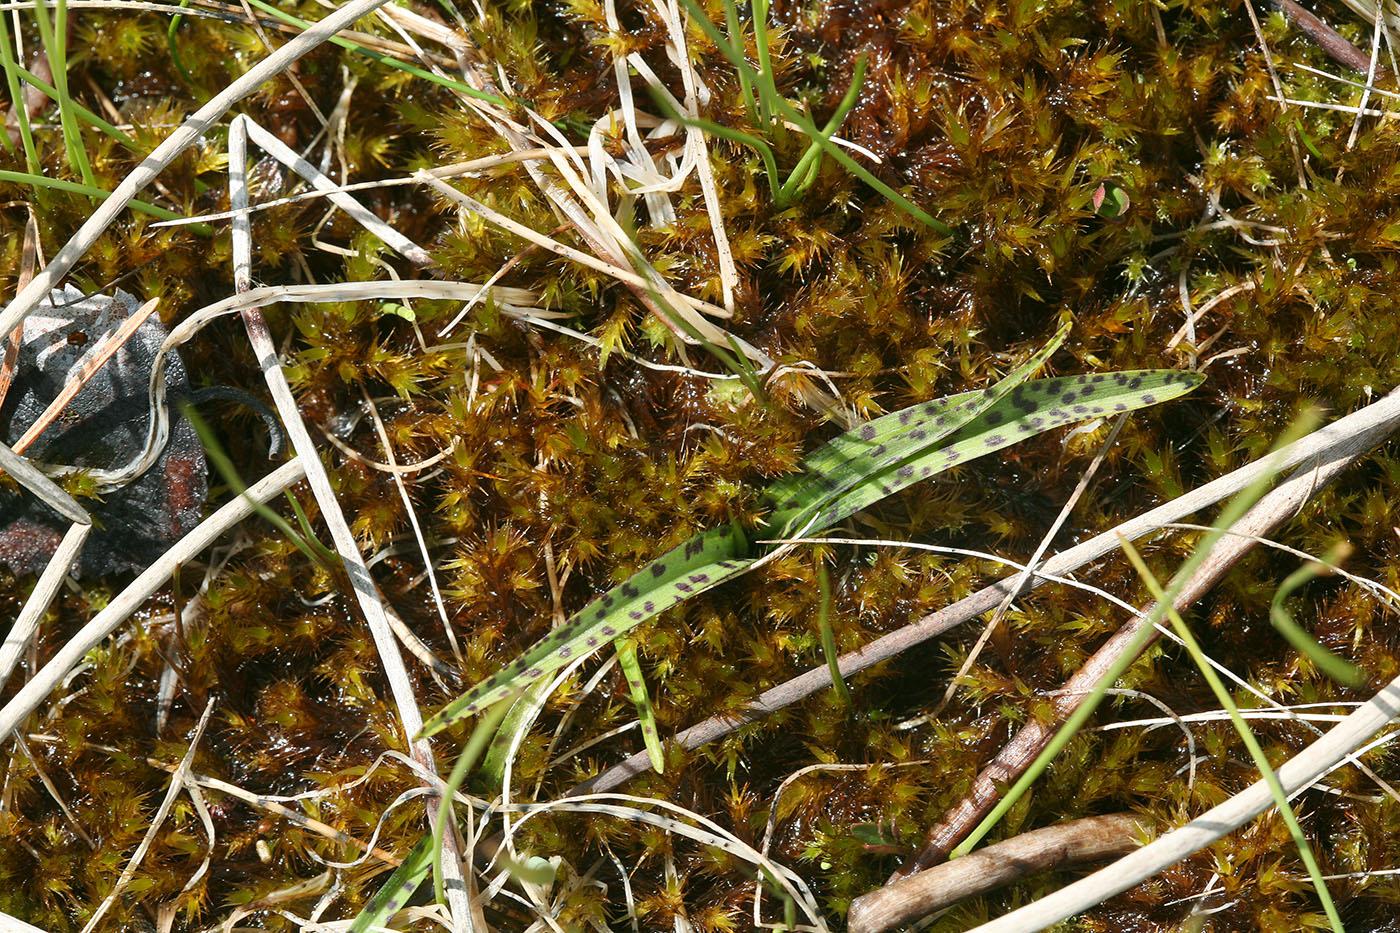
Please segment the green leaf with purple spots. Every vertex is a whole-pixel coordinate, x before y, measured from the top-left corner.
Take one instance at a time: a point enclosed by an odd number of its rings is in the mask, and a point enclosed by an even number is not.
[[[883,467],[901,462],[920,450],[926,450],[958,431],[1014,391],[1048,360],[1063,342],[1070,329],[1064,325],[1043,348],[992,387],[912,406],[879,418],[839,435],[804,459],[796,481],[785,478],[776,482],[764,496],[776,509],[767,524],[777,537],[789,537],[821,530],[810,525],[815,518],[854,489],[868,484]]]
[[[1167,370],[1153,370],[1035,380],[1018,386],[933,450],[915,448],[901,460],[871,458],[866,482],[827,502],[810,521],[812,534],[839,522],[886,497],[952,467],[986,455],[1056,427],[1143,408],[1184,395],[1203,382],[1204,376]],[[897,437],[888,445],[894,447],[903,439]]]
[[[664,752],[653,707],[650,701],[635,643],[630,637],[615,640],[617,660],[629,687],[629,692],[636,707],[641,730],[651,765],[657,773],[664,773]]]
[[[748,570],[755,561],[742,532],[735,526],[726,526],[696,535],[655,560],[621,584],[603,594],[501,670],[482,681],[438,712],[424,724],[421,735],[427,736],[481,710],[554,671],[583,653],[590,653],[624,635],[649,618]]]
[[[754,539],[772,541],[813,535],[888,496],[951,467],[994,452],[1016,442],[1063,425],[1130,411],[1175,398],[1200,385],[1201,375],[1158,370],[1027,380],[1063,342],[1064,328],[1041,350],[993,387],[924,403],[887,415],[838,436],[805,458],[800,472],[775,482],[763,495],[774,511]],[[580,657],[631,632],[639,624],[690,597],[746,572],[773,548],[751,545],[736,526],[699,533],[607,592],[509,664],[439,711],[425,724],[422,735],[430,735],[494,703]]]

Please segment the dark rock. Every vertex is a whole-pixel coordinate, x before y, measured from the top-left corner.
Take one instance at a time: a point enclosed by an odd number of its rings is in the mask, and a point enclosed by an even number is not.
[[[202,448],[193,428],[173,409],[169,443],[153,466],[130,483],[102,494],[101,499],[81,499],[96,524],[73,571],[83,577],[142,570],[199,522],[207,493],[207,469]],[[111,470],[131,462],[144,447],[149,419],[148,385],[153,359],[167,333],[154,315],[102,367],[23,455],[38,462]],[[86,297],[71,286],[56,291],[26,319],[15,377],[0,410],[0,434],[15,444],[79,368],[94,355],[106,336],[138,309],[138,302],[126,292]],[[40,572],[49,559],[69,523],[28,491],[0,488],[0,562],[17,574]],[[167,403],[175,405],[191,391],[181,360],[172,352],[166,368]]]

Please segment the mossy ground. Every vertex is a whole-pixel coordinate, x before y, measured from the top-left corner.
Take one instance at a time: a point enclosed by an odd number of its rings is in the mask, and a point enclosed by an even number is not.
[[[1344,413],[1399,384],[1400,150],[1391,124],[1337,112],[1280,107],[1246,9],[1237,1],[1013,0],[1003,3],[838,1],[774,7],[774,60],[781,90],[825,120],[864,55],[869,75],[841,134],[880,158],[865,164],[955,231],[944,237],[910,218],[829,160],[797,205],[774,205],[753,150],[712,139],[712,160],[741,279],[731,331],[782,361],[831,369],[846,403],[865,416],[988,383],[1070,316],[1076,324],[1056,373],[1192,365],[1189,344],[1164,349],[1184,320],[1179,277],[1197,306],[1230,286],[1249,286],[1195,325],[1208,383],[1183,401],[1133,416],[1057,546],[1088,535],[1254,459],[1309,404]],[[567,613],[698,529],[755,515],[756,491],[836,429],[779,394],[766,406],[509,319],[487,302],[441,340],[433,337],[458,306],[417,302],[415,327],[367,303],[268,310],[307,419],[324,424],[375,397],[399,462],[456,452],[409,486],[435,553],[466,683],[476,682],[548,631],[556,607]],[[84,672],[29,723],[29,746],[96,848],[79,838],[24,756],[9,754],[0,809],[0,909],[52,930],[78,929],[112,885],[144,832],[168,777],[146,758],[175,763],[206,700],[218,703],[194,767],[262,794],[291,794],[349,782],[402,740],[368,632],[343,593],[268,526],[255,520],[207,593],[208,617],[185,633],[179,693],[167,731],[155,734],[155,694],[172,635],[168,615],[204,574],[193,566]],[[977,634],[971,627],[855,678],[853,712],[825,692],[630,783],[629,792],[673,800],[757,841],[782,778],[814,763],[869,763],[865,770],[811,772],[779,800],[775,855],[799,869],[834,923],[898,861],[866,850],[852,827],[874,822],[913,845],[1010,734],[1124,617],[1080,590],[1046,588],[1019,604],[1005,656],[983,656],[953,704],[931,725],[898,726],[936,704]],[[664,736],[821,663],[815,561],[829,561],[837,641],[845,651],[968,594],[999,568],[902,550],[805,548],[645,626],[637,638]],[[211,792],[217,837],[208,874],[184,891],[206,852],[198,816],[183,797],[106,926],[130,929],[173,905],[175,929],[200,929],[353,853]],[[901,495],[856,520],[860,535],[1030,555],[1096,449],[1095,436],[1046,436]],[[1253,770],[1227,722],[1193,725],[1200,761],[1188,787],[1179,729],[1081,735],[1003,832],[1128,808],[1179,822],[1251,782]],[[80,11],[69,85],[94,110],[107,95],[144,148],[264,52],[247,25],[188,18],[176,37],[188,80],[166,54],[162,17]],[[575,137],[617,101],[609,51],[621,44],[675,79],[650,5],[622,4],[623,37],[611,33],[596,1],[488,4],[475,39],[524,100]],[[325,112],[354,78],[342,167],[357,181],[505,151],[505,143],[443,90],[328,46],[301,61],[295,74]],[[1076,922],[1078,929],[1172,930],[1215,875],[1213,929],[1303,929],[1322,920],[1280,819],[1266,818]],[[587,872],[608,848],[629,868],[642,929],[673,929],[678,910],[699,930],[747,929],[751,879],[729,856],[629,823],[562,815],[529,822],[521,846]],[[1284,703],[1362,701],[1303,664],[1268,625],[1269,600],[1297,560],[1260,550],[1189,614],[1209,653]],[[128,215],[77,267],[76,284],[160,297],[168,321],[232,291],[227,231],[209,237]],[[1322,492],[1277,537],[1317,554],[1347,539],[1352,571],[1395,587],[1400,463],[1388,444]],[[672,346],[632,293],[602,274],[533,250],[501,282],[536,290],[575,327],[655,361],[675,362]],[[1328,874],[1400,865],[1400,806],[1347,767],[1295,803]],[[516,760],[515,787],[549,800],[641,744],[630,731],[553,765],[548,739],[566,711],[579,707],[562,747],[577,746],[635,718],[620,674],[587,696],[564,688]],[[368,205],[435,254],[444,278],[484,282],[525,245],[415,187],[372,192]],[[1400,672],[1400,633],[1391,612],[1350,584],[1322,578],[1290,601],[1297,618],[1380,685]],[[343,218],[317,231],[322,207],[301,203],[257,215],[255,273],[263,283],[383,277],[367,258],[337,259],[310,240],[369,246]],[[720,277],[699,188],[691,181],[665,228],[638,214],[640,248],[679,290],[718,301]],[[367,554],[413,539],[392,477],[330,450],[338,496]],[[26,205],[35,205],[46,254],[61,246],[92,206],[85,198],[0,183],[0,291],[14,295]],[[1345,72],[1275,14],[1260,11],[1273,60],[1290,95],[1354,104],[1358,91],[1293,68],[1298,63]],[[160,177],[159,202],[187,214],[225,208],[221,137],[214,135]],[[364,783],[305,805],[319,819],[363,839],[413,775],[393,764]],[[1128,684],[1184,714],[1217,706],[1181,652],[1158,648],[1132,670]],[[382,589],[437,653],[451,655],[411,546],[376,567]],[[261,387],[240,328],[229,320],[184,350],[195,382]],[[560,222],[517,164],[456,184],[523,224],[548,233]],[[1394,917],[1400,886],[1379,877],[1332,882],[1350,930],[1380,929]],[[608,862],[557,911],[563,927],[627,922],[615,869]],[[283,77],[244,108],[296,148],[317,132],[311,110]],[[748,126],[734,72],[695,30],[690,36],[718,123]],[[37,650],[43,659],[120,586],[91,580],[56,604]],[[268,470],[249,414],[225,408],[216,423],[245,479]],[[1044,879],[955,908],[934,929],[960,930],[1057,882]],[[88,133],[98,183],[113,188],[141,154]],[[389,814],[378,845],[401,854],[422,834],[421,813],[406,806]],[[350,916],[376,889],[365,868],[347,870],[327,917]],[[1141,605],[1146,588],[1115,558],[1084,577]],[[1276,764],[1310,739],[1299,725],[1254,723]],[[1168,576],[1195,539],[1174,533],[1146,546],[1153,568]],[[1090,198],[1105,180],[1130,193],[1126,217],[1099,218]],[[56,130],[37,132],[46,174],[71,178]],[[1099,721],[1159,715],[1146,701],[1115,699]],[[11,616],[34,581],[0,577],[0,606]],[[345,440],[376,461],[384,454],[367,418]],[[1369,29],[1336,4],[1321,10],[1366,48]],[[806,142],[794,132],[773,140],[780,167],[793,166]],[[424,677],[417,688],[429,713],[453,696]],[[1384,779],[1400,776],[1384,748],[1366,759]],[[555,606],[544,547],[565,579]],[[244,923],[291,928],[269,910]],[[528,925],[510,913],[492,916],[502,930]]]

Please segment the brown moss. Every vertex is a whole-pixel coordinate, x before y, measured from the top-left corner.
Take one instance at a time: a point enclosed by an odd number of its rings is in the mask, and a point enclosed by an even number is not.
[[[1184,365],[1186,350],[1161,350],[1183,319],[1176,279],[1185,272],[1196,305],[1234,284],[1250,287],[1197,324],[1198,340],[1215,336],[1207,387],[1184,401],[1134,417],[1059,546],[1258,457],[1293,415],[1313,399],[1345,412],[1394,386],[1397,178],[1394,134],[1367,123],[1349,148],[1350,121],[1318,109],[1280,115],[1246,16],[1230,5],[1090,3],[842,3],[775,6],[774,65],[782,92],[824,119],[864,58],[870,69],[841,135],[879,156],[870,169],[955,230],[952,239],[931,233],[828,160],[796,204],[774,204],[753,151],[714,140],[712,160],[741,277],[733,332],[777,357],[834,369],[847,404],[867,416],[992,381],[1069,312],[1078,324],[1056,372]],[[413,505],[431,540],[466,683],[491,673],[548,630],[556,606],[540,544],[549,541],[566,614],[699,528],[757,518],[757,490],[832,432],[813,412],[785,403],[738,405],[697,378],[653,371],[551,332],[528,330],[484,302],[441,345],[424,349],[410,323],[364,303],[270,310],[304,412],[371,459],[383,458],[372,423],[345,419],[372,395],[401,463],[457,446],[438,472],[412,477]],[[173,762],[206,697],[220,703],[197,766],[260,792],[296,792],[349,780],[383,749],[402,746],[371,641],[331,579],[260,522],[247,523],[253,546],[234,557],[208,592],[209,619],[186,638],[171,728],[154,734],[155,693],[172,641],[160,624],[95,653],[79,694],[30,726],[55,738],[33,746],[101,853],[74,834],[22,757],[12,757],[0,822],[0,908],[52,929],[77,928],[116,879],[167,779],[146,757]],[[802,778],[783,800],[776,850],[810,880],[831,917],[892,868],[892,855],[869,851],[850,827],[875,822],[908,844],[953,801],[1007,735],[1122,619],[1079,592],[1054,590],[1024,601],[1005,657],[984,656],[940,720],[911,730],[895,725],[935,704],[972,643],[964,633],[854,678],[855,712],[820,695],[701,751],[668,751],[668,771],[631,787],[715,814],[752,841],[783,776],[818,761],[931,763]],[[812,555],[798,553],[647,624],[638,643],[664,735],[673,733],[821,662]],[[87,103],[88,76],[132,119],[136,149],[90,137],[95,172],[111,188],[196,100],[263,53],[246,27],[187,18],[176,39],[194,86],[161,53],[164,22],[86,13],[73,85]],[[899,495],[851,523],[862,534],[1029,555],[1095,448],[1050,437]],[[1185,746],[1178,729],[1081,736],[1013,821],[1014,827],[1132,806],[1178,821],[1249,783],[1252,771],[1227,725],[1192,725],[1202,759],[1193,788],[1176,773]],[[538,111],[575,135],[614,100],[611,49],[637,50],[678,84],[646,5],[622,5],[627,37],[610,36],[598,3],[492,6],[474,37]],[[129,924],[160,903],[179,903],[178,928],[201,928],[240,904],[321,871],[308,856],[346,857],[339,847],[220,799],[214,869],[191,893],[178,893],[203,856],[198,818],[178,810],[112,923]],[[327,49],[302,62],[297,76],[324,112],[335,105],[343,62],[360,77],[346,153],[357,180],[502,151],[502,142],[444,92]],[[745,926],[749,880],[727,856],[608,819],[532,819],[521,843],[584,867],[607,845],[630,867],[645,928],[669,928],[680,909],[703,930]],[[1152,929],[1177,923],[1218,860],[1234,866],[1221,898],[1240,925],[1293,930],[1316,919],[1277,820],[1241,832],[1087,917],[1084,928]],[[902,550],[831,549],[836,639],[847,650],[967,594],[995,569]],[[1258,554],[1191,614],[1208,650],[1276,696],[1311,702],[1361,699],[1301,665],[1268,625],[1269,600],[1296,561]],[[172,319],[228,290],[228,240],[130,217],[111,229],[77,271],[94,290],[124,275]],[[1395,586],[1397,460],[1384,449],[1319,496],[1280,536],[1317,554],[1341,536],[1357,548],[1348,568]],[[502,281],[536,290],[574,326],[649,359],[675,361],[634,295],[604,276],[533,250]],[[409,188],[371,195],[373,208],[434,251],[442,277],[483,282],[526,245]],[[1327,646],[1361,664],[1374,688],[1400,670],[1396,624],[1370,597],[1332,578],[1308,583],[1290,603]],[[1300,806],[1327,872],[1394,865],[1393,807],[1315,794]],[[717,263],[698,189],[684,189],[673,226],[638,225],[638,244],[679,289],[717,298]],[[307,246],[321,208],[297,204],[257,217],[260,278],[378,276],[367,259],[330,259]],[[389,476],[333,453],[336,489],[366,551],[408,541],[408,515]],[[631,731],[551,768],[544,739],[567,705],[557,697],[521,758],[516,783],[552,794],[641,746]],[[458,181],[463,191],[541,231],[560,222],[518,166]],[[434,652],[451,654],[410,550],[375,569],[387,593]],[[1156,649],[1128,679],[1183,714],[1215,704],[1176,649]],[[414,780],[393,771],[317,803],[319,818],[367,839],[373,817]],[[206,147],[162,176],[161,202],[185,212],[223,208],[222,174]],[[186,357],[200,381],[258,385],[233,322],[208,330]],[[294,146],[319,130],[309,106],[280,79],[244,106]],[[702,35],[690,34],[717,122],[752,131],[734,73]],[[588,740],[633,718],[619,677],[581,701],[569,745]],[[52,255],[91,208],[85,198],[43,196],[43,246]],[[1335,888],[1357,929],[1393,911],[1393,884]],[[0,290],[14,294],[24,213],[0,208]],[[38,650],[44,658],[93,611],[73,595],[57,607]],[[225,412],[224,439],[248,476],[266,467],[237,412]],[[1323,61],[1274,17],[1265,26],[1280,63]],[[1090,198],[1105,179],[1126,189],[1133,204],[1118,223],[1096,216]],[[585,887],[559,916],[617,921],[619,905]],[[954,911],[936,930],[1002,911],[1048,881]],[[1257,726],[1275,761],[1309,740],[1296,726]],[[1123,567],[1105,563],[1090,579],[1141,603],[1144,590]],[[422,825],[407,813],[390,820],[380,844],[406,852]],[[1188,537],[1148,545],[1154,567],[1168,574],[1190,546]],[[770,138],[781,169],[794,165],[806,141],[778,130]],[[457,308],[417,302],[418,330],[433,335]],[[47,173],[69,175],[55,135],[39,136]],[[1101,719],[1158,715],[1140,699],[1120,698]],[[1285,71],[1297,95],[1335,95],[1320,80]],[[1211,200],[1247,226],[1196,225]],[[7,580],[0,595],[12,614],[31,582]],[[339,220],[318,235],[369,248]],[[361,905],[378,881],[356,878],[345,903]],[[419,681],[425,710],[448,699],[448,690]],[[461,344],[473,333],[500,369],[474,359]],[[1358,795],[1374,792],[1345,770],[1329,780]],[[1373,751],[1370,764],[1394,780],[1390,757]],[[4,200],[39,198],[4,181]],[[675,857],[677,882],[666,882],[662,855]]]

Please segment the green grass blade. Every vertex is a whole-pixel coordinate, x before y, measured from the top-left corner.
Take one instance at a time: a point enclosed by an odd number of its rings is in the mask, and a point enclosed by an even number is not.
[[[767,0],[752,0],[752,19],[755,35],[755,42],[759,64],[757,79],[760,113],[759,128],[765,132],[770,130],[772,122],[772,109],[770,96],[777,97],[777,91],[772,64],[767,22],[769,9]]]
[[[46,188],[81,194],[98,199],[104,199],[110,196],[110,192],[67,180],[52,178],[39,174],[31,174],[0,170],[0,181],[5,181],[28,185],[42,189]],[[183,219],[183,215],[139,200],[133,200],[128,204],[131,210],[164,220],[172,220]],[[191,229],[206,235],[212,235],[212,229],[206,224],[189,224]]]
[[[728,54],[744,55],[744,44],[742,30],[739,22],[737,6],[733,0],[723,0],[729,34],[728,41]],[[740,93],[751,124],[760,125],[758,108],[754,98],[753,81],[748,71],[739,71]]]
[[[819,168],[821,148],[814,140],[807,148],[780,191],[784,198],[789,199],[804,192],[815,181]],[[823,138],[829,140],[835,135],[857,99],[864,80],[868,60],[863,54],[856,63],[850,85],[822,131]]]
[[[42,174],[41,164],[34,141],[23,92],[19,79],[19,73],[22,69],[14,56],[14,47],[9,30],[7,17],[0,15],[0,67],[4,70],[9,97],[14,107],[21,139],[26,159],[26,165],[30,173],[37,176]],[[8,143],[8,131],[6,127],[5,131]]]
[[[1292,592],[1312,578],[1326,573],[1334,559],[1330,554],[1325,563],[1311,563],[1293,572],[1281,584],[1276,592],[1270,608],[1270,621],[1293,647],[1312,661],[1325,675],[1342,684],[1351,687],[1359,687],[1365,684],[1366,676],[1360,668],[1346,661],[1324,647],[1293,618],[1284,605],[1284,601]]]
[[[124,144],[134,151],[144,155],[139,149],[135,140],[117,127],[75,101],[70,101],[73,114],[79,119],[93,126],[112,138]],[[16,64],[14,68],[15,73],[26,82],[57,102],[59,95],[58,89],[44,81],[27,69]]]
[[[853,709],[853,701],[849,688],[841,674],[839,664],[839,655],[830,618],[831,592],[829,574],[824,563],[819,562],[817,568],[819,591],[818,623],[823,653],[830,672],[833,689],[842,703],[848,711]]]
[[[95,188],[96,183],[73,111],[74,104],[69,93],[67,78],[66,32],[67,10],[66,0],[58,0],[55,9],[55,19],[50,23],[45,0],[36,0],[34,12],[41,39],[52,70],[66,154],[71,168],[80,176],[85,184]]]
[[[1241,714],[1231,695],[1210,663],[1191,632],[1134,546],[1126,540],[1122,543],[1124,552],[1159,604],[1166,606],[1166,613],[1176,633],[1211,688],[1222,708],[1226,710],[1234,727],[1267,785],[1313,882],[1315,890],[1333,930],[1342,933],[1343,926],[1314,854],[1304,834],[1282,786],[1264,751]],[[1303,568],[1307,574],[1311,568]]]
[[[747,542],[741,531],[731,525],[698,534],[645,567],[623,583],[605,593],[514,660],[508,667],[485,679],[426,721],[421,736],[431,735],[479,711],[577,658],[582,653],[589,653],[627,633],[646,620],[675,605],[749,569],[754,561],[746,556]]]
[[[820,130],[807,115],[799,111],[779,96],[774,95],[771,102],[777,111],[836,161],[908,214],[944,236],[952,235],[951,228],[939,221],[857,163],[827,139],[822,138]],[[684,4],[695,22],[738,71],[753,77],[753,69],[708,19],[695,0],[684,0]]]
[[[772,149],[765,140],[740,130],[722,125],[708,119],[691,117],[677,109],[658,89],[648,84],[646,88],[658,109],[669,118],[688,126],[693,126],[707,133],[751,148],[758,153],[763,164],[770,195],[775,204],[788,204],[778,180],[779,173]]]
[[[450,802],[498,735],[502,723],[512,706],[511,697],[508,693],[501,701],[492,706],[476,724],[446,781],[441,795],[444,799]],[[440,806],[433,824],[430,850],[435,890],[439,901],[443,900],[444,890],[442,865],[443,841],[447,828],[448,817],[452,810],[451,806]]]
[[[629,688],[629,693],[636,707],[645,745],[652,768],[659,774],[664,772],[664,754],[653,707],[651,703],[634,641],[628,637],[616,642],[617,658]]]
[[[444,824],[438,820],[433,833],[425,833],[401,864],[351,923],[350,933],[360,933],[387,928],[388,920],[406,905],[425,879],[437,869]],[[478,724],[448,779],[444,795],[453,795],[480,758],[490,739],[499,729],[506,707],[500,706]]]
[[[309,518],[296,497],[290,490],[284,490],[283,493],[298,522],[302,532],[302,538],[316,553],[312,555],[312,560],[328,570],[342,566],[341,556],[335,551],[325,546],[316,536]],[[315,559],[319,554],[319,560]]]
[[[209,462],[235,495],[246,498],[247,488],[230,459],[207,424],[191,404],[183,404],[180,411],[194,430],[202,445]],[[311,541],[301,535],[281,516],[264,503],[249,499],[250,504],[256,513],[284,535],[314,563],[324,566],[334,566],[340,563],[339,555],[331,551],[317,540],[313,548]],[[300,520],[305,521],[305,516],[293,497],[288,493]],[[330,554],[331,562],[327,564],[322,554]]]
[[[168,28],[166,38],[168,53],[174,66],[184,82],[191,88],[197,87],[193,78],[178,52],[177,34],[183,19],[182,14],[175,14],[171,19]],[[187,8],[192,0],[181,0],[179,5],[181,9]]]

